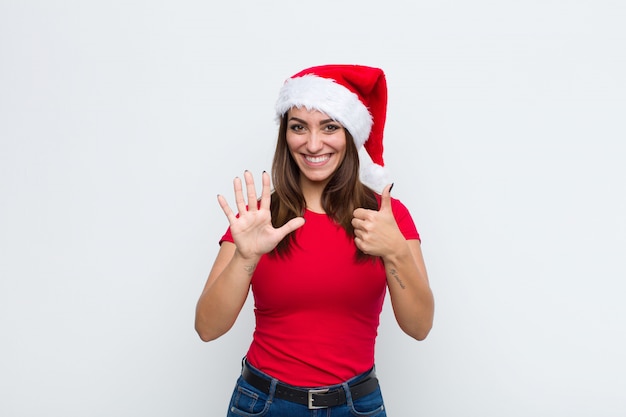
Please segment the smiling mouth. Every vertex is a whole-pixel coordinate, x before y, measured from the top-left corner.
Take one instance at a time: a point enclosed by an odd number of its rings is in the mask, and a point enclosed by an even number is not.
[[[326,154],[324,155],[316,156],[304,155],[305,160],[311,163],[317,164],[325,162],[329,160],[330,158],[330,154]]]

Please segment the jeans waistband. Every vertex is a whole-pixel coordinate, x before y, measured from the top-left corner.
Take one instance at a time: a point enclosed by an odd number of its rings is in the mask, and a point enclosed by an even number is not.
[[[327,408],[347,403],[347,395],[344,387],[347,387],[353,400],[363,397],[376,390],[378,383],[374,368],[362,378],[357,379],[353,382],[330,387],[310,388],[300,388],[285,384],[276,380],[276,386],[274,392],[275,397],[308,406],[309,409],[314,409]],[[273,378],[267,376],[252,366],[244,359],[242,369],[242,376],[248,383],[266,394],[270,394],[272,386]]]

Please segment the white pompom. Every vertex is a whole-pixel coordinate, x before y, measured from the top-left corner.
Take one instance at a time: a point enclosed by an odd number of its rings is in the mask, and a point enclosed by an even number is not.
[[[385,167],[375,164],[363,146],[359,149],[360,169],[360,176],[361,182],[371,188],[378,193],[381,194],[385,186],[391,183],[389,172]]]

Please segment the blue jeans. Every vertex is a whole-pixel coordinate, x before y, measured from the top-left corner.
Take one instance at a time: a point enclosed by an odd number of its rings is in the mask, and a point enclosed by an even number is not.
[[[240,376],[237,382],[229,406],[227,417],[353,417],[357,416],[374,417],[386,417],[385,409],[380,388],[365,396],[353,401],[348,384],[354,383],[365,377],[369,372],[357,376],[341,384],[318,388],[336,389],[343,385],[347,399],[346,404],[326,408],[311,410],[305,405],[274,397],[277,380],[248,364],[250,370],[259,375],[272,380],[269,394],[264,393],[251,385]]]

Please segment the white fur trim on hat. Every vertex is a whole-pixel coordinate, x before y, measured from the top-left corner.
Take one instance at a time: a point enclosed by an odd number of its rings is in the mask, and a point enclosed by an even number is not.
[[[359,176],[362,183],[378,193],[381,194],[385,186],[391,183],[388,170],[387,168],[374,163],[364,147],[359,150],[360,170],[360,174]]]
[[[373,119],[367,108],[355,93],[331,79],[322,77],[312,74],[307,74],[300,77],[288,79],[280,90],[276,106],[276,112],[279,119],[292,107],[304,107],[310,110],[319,110],[343,125],[351,133],[357,148],[361,148],[370,135]]]

